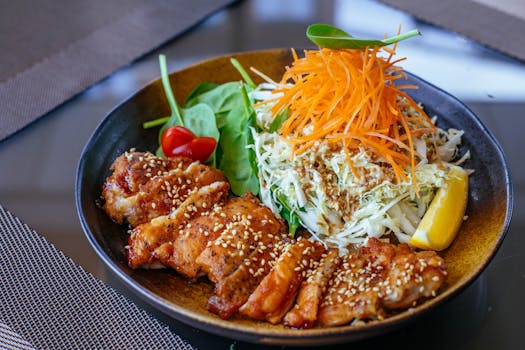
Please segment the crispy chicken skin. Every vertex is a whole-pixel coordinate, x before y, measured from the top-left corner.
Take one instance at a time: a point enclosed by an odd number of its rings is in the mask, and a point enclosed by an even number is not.
[[[215,239],[219,233],[213,230],[213,226],[208,226],[209,222],[202,222],[201,216],[191,221],[181,230],[185,233],[181,233],[173,240],[165,243],[154,250],[153,255],[156,259],[165,265],[174,269],[180,274],[190,279],[195,279],[200,277],[200,270],[199,266],[196,262],[196,258],[206,246],[209,241]]]
[[[116,158],[110,168],[113,173],[107,180],[108,183],[113,183],[126,195],[131,195],[138,192],[140,186],[148,182],[154,174],[165,172],[172,169],[183,168],[190,164],[191,160],[187,158],[181,158],[181,163],[172,159],[163,159],[155,156],[148,152],[138,152],[131,150]]]
[[[103,208],[110,217],[119,224],[126,221],[132,226],[137,226],[142,223],[146,223],[159,216],[168,214],[172,210],[178,207],[192,192],[201,187],[217,181],[226,181],[224,174],[220,171],[183,157],[166,160],[155,156],[150,153],[132,152],[126,152],[115,160],[111,168],[113,173],[104,184],[102,194]]]
[[[274,235],[271,237],[264,235],[264,239],[257,242],[257,247],[249,256],[245,257],[240,265],[230,275],[216,283],[215,287],[214,294],[208,301],[207,306],[208,310],[217,314],[224,319],[228,319],[244,304],[251,294],[270,270],[274,263],[288,243],[288,239],[286,236]]]
[[[133,229],[128,240],[128,263],[131,268],[150,267],[159,263],[165,266],[170,266],[176,269],[180,268],[180,272],[184,273],[183,262],[176,261],[171,259],[172,254],[167,254],[169,246],[181,236],[185,235],[187,229],[191,228],[191,220],[197,217],[203,212],[209,211],[209,208],[213,208],[216,203],[221,203],[228,197],[229,185],[227,182],[216,182],[212,184],[202,187],[188,197],[183,204],[170,214],[153,219],[151,222],[140,225]],[[192,249],[196,247],[188,246],[183,249]]]
[[[323,299],[319,312],[319,320],[322,325],[331,326],[344,325],[355,319],[363,320],[381,317],[378,299],[379,286],[387,277],[388,267],[395,253],[395,249],[393,245],[381,242],[376,239],[371,238],[367,245],[361,248],[359,252],[344,256],[342,263],[333,275],[326,294]]]
[[[201,269],[203,274],[207,274],[209,279],[216,282],[228,275],[239,265],[243,258],[256,248],[252,241],[261,239],[262,233],[259,229],[266,226],[274,231],[266,230],[266,234],[284,232],[284,225],[276,220],[269,209],[261,205],[253,194],[248,193],[241,197],[233,198],[225,202],[215,205],[210,211],[204,212],[190,221],[183,230],[184,232],[168,245],[169,254],[162,257],[158,256],[156,249],[155,254],[160,261],[167,261],[169,266],[189,278],[199,277]],[[202,251],[206,249],[216,252],[213,248],[231,250],[220,255],[208,255]],[[242,238],[238,240],[224,240],[227,235],[238,235]],[[210,258],[198,259],[202,254]],[[268,221],[274,222],[269,226]]]
[[[287,248],[275,263],[269,274],[265,276],[261,282],[250,296],[247,301],[239,310],[240,314],[256,319],[265,320],[273,324],[280,323],[283,317],[293,304],[299,287],[309,270],[312,270],[316,268],[322,255],[325,251],[324,245],[319,242],[314,242],[300,238],[296,242],[289,244]]]
[[[311,328],[317,319],[319,307],[322,297],[326,290],[329,281],[340,262],[339,253],[337,249],[331,249],[323,255],[323,256],[317,267],[311,271],[300,287],[294,307],[287,313],[284,319],[284,324],[289,327],[298,328]]]
[[[210,280],[215,283],[227,277],[242,263],[244,259],[252,254],[254,250],[272,242],[274,237],[285,236],[286,228],[282,220],[276,218],[269,208],[261,204],[259,200],[249,192],[242,197],[230,199],[214,225],[212,230],[221,232],[220,236],[214,241],[210,241],[207,246],[197,259],[197,263]]]
[[[140,187],[150,181],[153,174],[162,173],[174,169],[187,167],[192,161],[186,158],[180,158],[180,162],[161,159],[148,152],[144,153],[130,150],[115,159],[110,168],[112,173],[106,180],[103,186],[102,192],[102,196],[104,203],[102,207],[111,218],[118,223],[123,223],[127,206],[126,203],[121,203],[121,201],[135,195],[140,191]]]
[[[445,261],[433,251],[423,251],[415,253],[408,245],[403,244],[396,248],[396,255],[393,260],[390,269],[389,277],[384,286],[385,294],[382,300],[383,306],[388,309],[404,309],[415,305],[420,298],[435,296],[437,291],[445,279],[447,274]]]
[[[397,247],[388,243],[383,243],[372,237],[366,246],[362,247],[359,252],[345,256],[343,262],[330,281],[330,285],[319,310],[319,322],[325,326],[334,326],[346,324],[354,320],[382,319],[386,314],[388,310],[413,306],[419,299],[435,295],[445,278],[446,273],[444,260],[433,251],[415,252],[405,243]]]

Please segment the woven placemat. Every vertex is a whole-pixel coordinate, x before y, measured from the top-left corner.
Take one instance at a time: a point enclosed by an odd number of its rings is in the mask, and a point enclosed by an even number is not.
[[[235,1],[233,0],[111,0],[70,0],[66,1],[44,0],[3,1],[0,13],[0,83],[0,141],[6,138],[113,72],[184,32],[217,10]]]
[[[6,210],[0,205],[0,349],[195,349],[191,345],[114,289],[106,285],[84,270],[42,237]]]
[[[34,347],[17,333],[15,332],[8,326],[0,320],[0,349],[18,349],[31,350],[35,349]]]

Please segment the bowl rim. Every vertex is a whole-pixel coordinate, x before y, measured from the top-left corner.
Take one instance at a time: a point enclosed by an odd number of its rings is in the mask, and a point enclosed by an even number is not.
[[[486,257],[467,277],[460,280],[454,286],[439,294],[429,302],[422,303],[413,309],[406,310],[380,321],[371,321],[361,325],[349,325],[338,327],[303,329],[276,329],[244,325],[240,326],[235,322],[224,320],[186,309],[154,293],[138,283],[121,268],[104,250],[91,230],[82,210],[82,188],[86,157],[100,132],[111,119],[111,116],[125,104],[160,80],[160,77],[153,79],[115,106],[101,121],[91,135],[83,149],[77,167],[75,185],[75,200],[77,212],[84,233],[90,244],[107,268],[140,298],[160,311],[177,320],[207,332],[240,340],[277,345],[309,345],[332,344],[357,340],[388,332],[416,319],[448,301],[473,283],[492,260],[499,249],[509,229],[513,211],[514,197],[510,169],[506,156],[500,144],[491,132],[467,105],[451,94],[412,73],[403,71],[418,83],[443,95],[453,104],[462,109],[494,146],[503,166],[505,177],[506,203],[505,207],[506,211],[502,226],[495,243]],[[249,54],[276,54],[291,49],[285,48],[237,52],[205,59],[171,72],[170,76],[215,60]]]

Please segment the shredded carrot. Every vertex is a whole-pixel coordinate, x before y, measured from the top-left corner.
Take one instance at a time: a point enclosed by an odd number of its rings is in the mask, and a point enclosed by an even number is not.
[[[413,136],[426,132],[436,130],[430,119],[420,106],[409,97],[402,89],[413,89],[418,87],[411,85],[394,85],[395,80],[406,77],[401,68],[395,65],[404,58],[394,60],[396,45],[390,48],[373,47],[359,50],[333,49],[306,50],[302,59],[292,50],[293,64],[286,69],[278,88],[273,92],[283,94],[272,108],[272,115],[276,115],[284,109],[289,109],[289,116],[278,131],[293,145],[293,154],[299,154],[307,149],[317,140],[325,139],[342,145],[353,172],[358,176],[349,156],[360,147],[364,147],[390,164],[398,181],[408,180],[405,170],[411,169],[412,181],[417,194],[418,193],[415,175],[416,153],[413,142]],[[403,114],[398,101],[400,97],[405,98],[418,115],[410,117]],[[382,50],[388,54],[386,58],[381,57]]]

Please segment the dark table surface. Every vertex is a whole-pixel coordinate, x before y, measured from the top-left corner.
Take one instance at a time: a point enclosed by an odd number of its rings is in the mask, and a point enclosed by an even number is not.
[[[127,293],[126,289],[111,276],[85,239],[77,217],[74,201],[74,187],[76,166],[85,143],[98,124],[111,109],[159,75],[157,57],[160,52],[168,56],[170,70],[175,70],[207,58],[227,53],[277,47],[311,47],[304,33],[307,25],[316,22],[332,23],[357,36],[376,37],[395,32],[400,24],[407,30],[417,27],[422,31],[423,37],[399,45],[398,54],[409,58],[401,66],[448,91],[466,103],[481,119],[494,134],[505,150],[511,167],[515,194],[514,214],[510,229],[500,250],[480,278],[460,295],[404,329],[373,339],[352,345],[356,348],[391,346],[464,349],[525,348],[522,331],[524,323],[522,317],[525,313],[525,256],[522,251],[525,246],[523,231],[525,227],[524,189],[525,173],[521,142],[525,119],[525,64],[483,47],[457,34],[419,22],[408,15],[373,1],[255,0],[246,1],[221,11],[181,37],[125,67],[53,111],[43,118],[0,144],[0,200],[1,204],[49,240],[81,266],[99,278]],[[235,342],[192,329],[162,315],[155,315],[199,348],[227,348]],[[250,348],[247,344],[236,343],[236,348]]]

